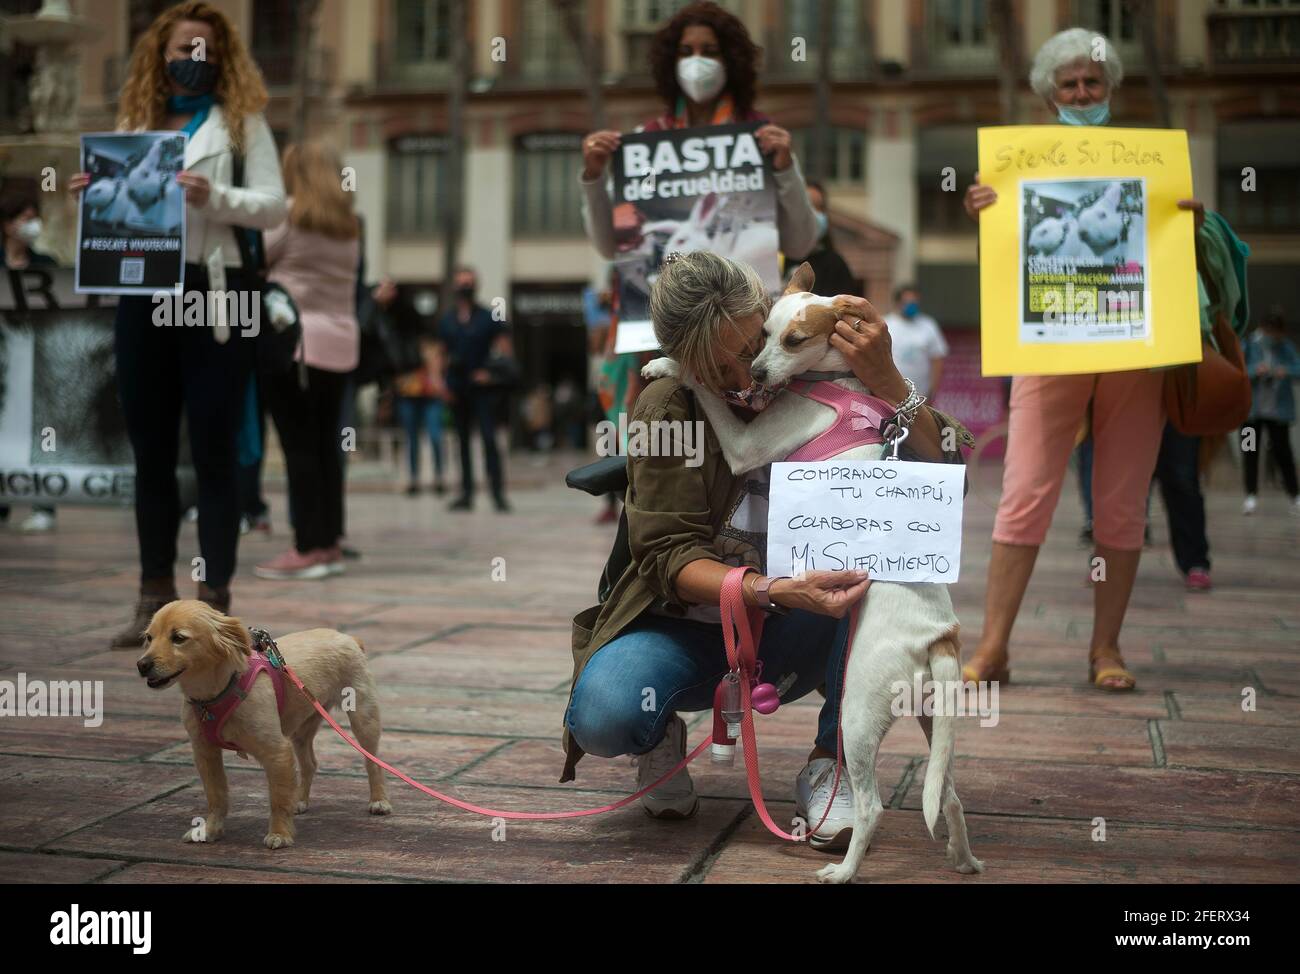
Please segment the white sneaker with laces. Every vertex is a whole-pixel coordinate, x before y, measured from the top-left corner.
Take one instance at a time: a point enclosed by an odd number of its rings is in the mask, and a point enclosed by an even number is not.
[[[795,786],[796,814],[805,821],[807,829],[812,829],[826,816],[820,827],[807,837],[811,847],[828,851],[847,849],[855,819],[854,799],[846,768],[841,770],[839,785],[832,800],[831,790],[834,783],[836,762],[828,758],[818,758],[809,762],[797,776]],[[827,804],[831,809],[827,815]]]
[[[1243,515],[1250,515],[1254,514],[1257,508],[1257,496],[1253,494],[1247,494],[1242,505],[1242,511]]]
[[[56,524],[55,516],[48,511],[40,510],[35,510],[20,524],[20,531],[27,533],[42,533],[52,531]]]
[[[675,714],[668,724],[664,737],[656,747],[647,753],[635,756],[632,761],[638,768],[637,791],[641,790],[660,778],[683,760],[686,752],[686,729],[684,720]],[[698,808],[698,800],[688,768],[683,768],[680,772],[640,798],[643,809],[652,817],[670,819],[684,819],[693,816]]]

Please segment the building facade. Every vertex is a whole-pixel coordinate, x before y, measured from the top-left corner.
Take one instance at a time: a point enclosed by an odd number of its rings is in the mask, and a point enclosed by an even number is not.
[[[519,324],[531,317],[556,341],[583,285],[603,280],[605,270],[582,236],[577,179],[581,137],[591,126],[575,50],[552,0],[471,0],[468,38],[451,29],[449,0],[320,0],[308,89],[309,132],[335,142],[357,174],[358,207],[366,214],[368,271],[432,293],[441,274],[440,218],[445,199],[446,93],[454,45],[470,45],[463,259],[480,271],[482,297],[505,296]],[[977,126],[1001,123],[997,44],[985,0],[831,0],[831,149],[825,170],[836,240],[872,300],[887,304],[893,284],[916,281],[930,311],[948,328],[978,327],[976,227],[962,213],[960,195],[975,173]],[[1256,315],[1275,302],[1300,312],[1300,0],[1153,0],[1164,80],[1175,126],[1189,131],[1196,196],[1225,214],[1252,247],[1251,290]],[[1015,97],[1020,122],[1047,122],[1052,117],[1024,80],[1035,49],[1058,29],[1081,24],[1107,33],[1125,60],[1127,78],[1113,102],[1116,124],[1139,127],[1157,124],[1138,26],[1123,0],[1013,0],[1019,83]],[[724,0],[765,50],[758,107],[792,132],[804,160],[815,116],[819,3],[814,0]],[[608,125],[626,131],[660,113],[645,64],[649,37],[684,0],[585,0],[586,30],[599,41]],[[135,0],[81,0],[78,12],[103,27],[83,53],[82,128],[108,128],[132,37],[164,3]],[[273,96],[269,117],[278,135],[289,130],[294,42],[304,6],[294,0],[213,0],[235,19],[264,70]],[[2,12],[27,12],[36,0],[0,0]],[[14,83],[11,76],[0,90],[9,99]]]

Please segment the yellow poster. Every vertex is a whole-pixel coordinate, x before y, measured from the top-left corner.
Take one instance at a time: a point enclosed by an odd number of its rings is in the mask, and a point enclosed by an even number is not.
[[[1178,200],[1194,198],[1185,131],[1037,125],[982,128],[978,131],[979,180],[997,191],[997,200],[979,218],[982,366],[984,376],[1122,371],[1200,361],[1201,347],[1195,267],[1193,213],[1177,208]]]

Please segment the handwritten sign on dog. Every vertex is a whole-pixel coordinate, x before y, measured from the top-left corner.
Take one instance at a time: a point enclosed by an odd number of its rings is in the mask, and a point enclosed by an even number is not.
[[[964,468],[959,465],[886,460],[830,460],[813,462],[779,462],[772,465],[769,510],[767,572],[772,575],[796,575],[812,570],[864,570],[876,581],[951,583],[958,581],[960,565]]]

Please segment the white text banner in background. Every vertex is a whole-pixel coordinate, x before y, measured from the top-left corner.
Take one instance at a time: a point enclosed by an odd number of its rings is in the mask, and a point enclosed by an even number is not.
[[[878,581],[956,583],[960,568],[964,467],[959,465],[886,460],[829,460],[812,462],[779,462],[772,465],[769,511],[767,571],[773,576],[795,575],[814,570],[863,570]]]

